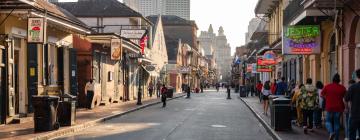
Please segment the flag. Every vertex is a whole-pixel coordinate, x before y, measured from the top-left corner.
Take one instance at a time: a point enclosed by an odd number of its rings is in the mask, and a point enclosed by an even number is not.
[[[141,53],[144,54],[144,50],[147,45],[147,41],[148,39],[147,35],[145,36],[142,38],[141,37],[140,43]]]

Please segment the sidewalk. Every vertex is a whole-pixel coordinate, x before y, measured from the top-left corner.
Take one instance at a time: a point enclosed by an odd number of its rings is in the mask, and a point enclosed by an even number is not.
[[[329,136],[325,128],[318,129],[314,129],[314,132],[309,132],[306,136],[303,132],[303,129],[300,127],[293,125],[292,126],[292,130],[290,131],[276,131],[272,130],[273,133],[279,138],[285,140],[299,139],[314,140],[319,140],[328,139]],[[241,100],[245,102],[246,105],[254,112],[259,116],[260,116],[263,121],[270,127],[271,125],[270,119],[270,115],[266,116],[262,113],[263,111],[263,104],[259,103],[259,98],[254,96],[254,97],[248,96],[250,97],[241,98]],[[340,139],[344,139],[342,135],[340,135]],[[267,113],[270,114],[270,112]]]
[[[86,128],[90,127],[99,123],[110,119],[116,117],[123,115],[127,113],[135,111],[161,102],[156,96],[150,99],[146,99],[142,101],[143,105],[140,106],[136,105],[136,100],[125,102],[116,103],[105,106],[100,106],[95,108],[91,110],[85,109],[77,109],[76,116],[76,125],[72,126],[64,127],[60,127],[60,129],[52,131],[35,133],[34,130],[34,126],[33,121],[28,122],[19,124],[12,124],[0,126],[0,139],[14,139],[18,140],[39,139],[47,139],[71,133],[76,131],[80,131]],[[167,99],[170,100],[184,96],[182,93],[174,94],[174,98]]]

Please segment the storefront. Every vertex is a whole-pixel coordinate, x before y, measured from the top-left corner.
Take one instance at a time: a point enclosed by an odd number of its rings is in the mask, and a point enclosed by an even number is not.
[[[0,27],[0,45],[2,49],[1,57],[4,65],[1,65],[1,84],[8,85],[3,87],[0,96],[1,101],[0,120],[3,123],[9,123],[16,119],[20,119],[27,116],[29,113],[33,112],[33,108],[31,98],[34,95],[58,95],[61,93],[67,93],[77,95],[76,71],[76,62],[75,51],[72,47],[72,36],[76,34],[82,35],[90,32],[88,28],[82,23],[76,19],[58,10],[57,7],[45,1],[38,1],[35,3],[17,3],[17,5],[12,5],[10,0],[7,5],[0,5],[1,12],[0,17],[5,21]],[[26,7],[29,9],[16,9],[20,7]],[[48,10],[45,15],[44,6]],[[15,9],[11,12],[5,9]]]

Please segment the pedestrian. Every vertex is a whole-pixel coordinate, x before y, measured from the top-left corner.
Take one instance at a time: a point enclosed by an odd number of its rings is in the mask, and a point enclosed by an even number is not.
[[[200,85],[200,89],[201,93],[203,93],[204,85],[202,82]]]
[[[161,83],[159,80],[156,85],[156,90],[157,98],[160,98],[161,90],[160,92],[161,88]]]
[[[219,83],[218,83],[217,82],[215,86],[218,93],[220,85]]]
[[[326,85],[322,91],[321,94],[325,99],[326,105],[325,103],[326,116],[326,120],[325,125],[330,135],[331,140],[336,139],[334,140],[339,140],[340,124],[340,117],[343,112],[345,108],[343,101],[343,99],[346,93],[346,89],[343,85],[339,84],[340,82],[340,75],[336,73],[333,77],[333,83]]]
[[[312,85],[312,80],[313,79],[309,78],[306,80],[306,84],[305,86],[301,88],[301,95],[299,95],[300,105],[303,115],[303,129],[305,134],[307,134],[308,131],[313,132],[313,113],[318,103],[317,104],[318,98],[317,91],[316,87]]]
[[[275,78],[272,84],[271,82],[271,92],[274,96],[275,95],[277,86],[276,80]]]
[[[288,86],[286,82],[285,81],[285,77],[282,77],[279,81],[279,83],[277,83],[276,88],[276,93],[275,91],[276,95],[287,95]]]
[[[319,103],[318,107],[314,110],[314,124],[316,128],[322,128],[322,119],[323,109],[325,108],[324,104],[324,100],[322,96],[321,98],[321,93],[324,86],[322,82],[321,81],[317,81],[316,85],[317,91],[319,98],[318,96]]]
[[[187,85],[187,91],[186,89],[187,94],[187,97],[185,98],[190,98],[191,94],[191,89],[190,85]]]
[[[358,82],[349,87],[348,91],[346,95],[345,100],[347,104],[350,104],[349,111],[350,109],[350,116],[349,135],[349,140],[355,140],[356,138],[356,133],[360,128],[360,88],[360,69],[359,69],[355,71],[357,79]]]
[[[345,118],[344,116],[345,119],[344,121],[345,123],[345,139],[348,140],[350,135],[349,134],[350,130],[349,132],[350,120],[350,112],[349,107],[351,104],[346,102],[344,99],[345,107],[344,114]],[[352,80],[350,80],[349,83],[349,87],[353,86],[352,85],[356,83],[356,81]],[[346,95],[345,96],[346,98]],[[358,131],[359,133],[359,130]]]
[[[294,90],[294,94],[292,98],[292,104],[295,106],[296,110],[296,122],[297,126],[301,127],[303,122],[303,116],[302,109],[300,105],[300,101],[299,98],[300,100],[299,96],[301,95],[301,90],[304,86],[303,84],[299,84]]]
[[[271,94],[270,88],[271,89],[270,85],[270,81],[266,81],[263,87],[262,92],[263,104],[264,110],[263,114],[267,116],[267,114],[269,106],[269,101],[268,103],[269,99],[269,95]]]
[[[154,87],[153,86],[152,82],[150,82],[148,88],[148,92],[150,96],[151,99],[152,96]]]
[[[87,99],[87,103],[86,107],[89,109],[93,108],[92,107],[92,103],[94,96],[94,92],[95,84],[93,79],[92,79],[88,80],[88,81],[85,86],[85,91]]]
[[[262,98],[262,92],[261,92],[263,88],[263,85],[261,81],[258,81],[257,86],[256,84],[256,89],[257,95],[259,96],[259,100],[261,104]]]
[[[166,86],[163,84],[161,90],[161,101],[163,102],[163,106],[161,107],[166,107],[166,102],[167,94],[167,90],[168,90]]]

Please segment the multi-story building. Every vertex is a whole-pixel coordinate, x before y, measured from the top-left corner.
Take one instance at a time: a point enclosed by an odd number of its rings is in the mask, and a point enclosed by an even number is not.
[[[145,16],[156,15],[174,15],[178,16],[187,20],[190,20],[190,0],[124,0],[124,3],[133,9],[136,10]]]
[[[222,65],[218,65],[217,69],[219,73],[219,75],[218,75],[220,79],[219,80],[227,81],[230,77],[231,63],[232,58],[231,57],[231,48],[227,41],[227,39],[224,33],[223,27],[220,27],[218,31],[218,34],[215,39],[215,46],[216,44],[214,51],[215,49],[215,58],[217,62],[217,64],[221,64]]]

